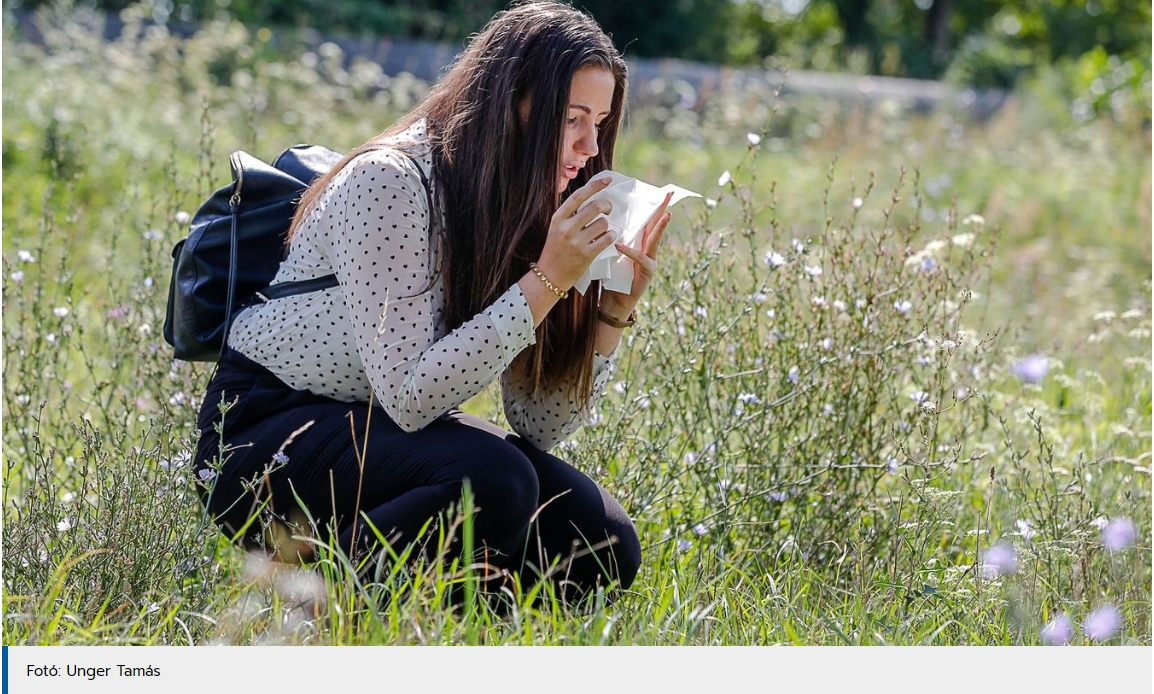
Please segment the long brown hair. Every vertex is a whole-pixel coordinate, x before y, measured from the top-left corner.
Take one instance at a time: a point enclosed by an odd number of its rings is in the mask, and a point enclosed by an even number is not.
[[[382,147],[385,139],[403,131],[424,117],[427,122],[436,182],[444,205],[443,261],[440,266],[445,286],[444,320],[451,331],[494,302],[525,273],[544,247],[550,220],[561,200],[596,174],[612,167],[613,153],[624,110],[627,87],[627,66],[608,36],[588,14],[557,2],[528,2],[500,11],[472,40],[443,77],[409,114],[353,151],[308,189],[294,219],[289,239],[338,170],[361,153]],[[592,367],[599,284],[594,282],[583,295],[573,291],[551,311],[536,332],[536,345],[522,353],[513,365],[531,377],[535,392],[563,389],[579,403],[586,403],[592,391]],[[560,197],[555,193],[570,86],[575,73],[590,66],[611,71],[615,81],[610,113],[600,125],[598,140],[599,150]],[[530,116],[526,123],[520,119],[517,107],[527,97]]]

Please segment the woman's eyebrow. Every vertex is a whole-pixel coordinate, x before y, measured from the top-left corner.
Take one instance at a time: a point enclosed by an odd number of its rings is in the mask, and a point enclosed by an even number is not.
[[[592,109],[584,105],[580,104],[572,103],[574,104],[569,104],[568,108],[575,108],[583,111],[588,114],[592,115]],[[604,115],[609,115],[609,111],[604,111],[597,115],[605,116]]]

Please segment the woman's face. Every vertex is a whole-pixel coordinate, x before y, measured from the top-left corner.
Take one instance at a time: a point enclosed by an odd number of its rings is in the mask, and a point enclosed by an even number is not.
[[[596,156],[599,150],[598,139],[600,124],[609,116],[615,87],[614,75],[608,70],[598,67],[586,67],[576,72],[572,80],[563,128],[563,137],[559,171],[557,177],[557,192],[562,194],[590,158]]]

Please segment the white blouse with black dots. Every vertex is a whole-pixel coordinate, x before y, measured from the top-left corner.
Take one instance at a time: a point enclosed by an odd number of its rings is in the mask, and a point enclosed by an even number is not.
[[[291,387],[348,402],[369,402],[370,395],[404,431],[416,431],[473,396],[500,375],[504,407],[510,426],[535,447],[547,451],[583,425],[583,407],[559,390],[548,397],[532,397],[531,387],[507,368],[518,353],[535,342],[532,313],[516,283],[480,314],[448,333],[443,324],[444,287],[439,275],[429,286],[437,264],[437,244],[430,242],[428,200],[413,160],[392,149],[381,149],[358,156],[333,178],[310,217],[298,229],[273,283],[337,275],[339,287],[272,300],[241,312],[229,333],[229,346],[270,370]],[[610,358],[594,354],[594,400],[601,395],[614,367]],[[396,137],[398,142],[427,143],[423,120]],[[427,146],[417,160],[437,191]]]

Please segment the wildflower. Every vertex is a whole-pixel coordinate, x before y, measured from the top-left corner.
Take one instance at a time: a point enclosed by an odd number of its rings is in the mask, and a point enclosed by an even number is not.
[[[143,232],[142,236],[145,240],[154,241],[161,240],[163,237],[163,233],[155,229],[151,229]]]
[[[286,600],[308,604],[326,598],[323,580],[315,573],[299,569],[277,572],[274,578],[274,590]]]
[[[832,349],[833,345],[832,337],[825,337],[819,342],[819,346],[824,350],[828,350]]]
[[[1036,534],[1032,522],[1028,520],[1018,519],[1016,523],[1018,534],[1027,542],[1034,538]]]
[[[814,306],[821,308],[825,308],[828,304],[826,300],[823,296],[814,296],[811,300]]]
[[[15,271],[10,274],[10,279],[15,282],[22,282],[24,278],[24,271]]]
[[[698,523],[693,526],[693,532],[698,536],[704,536],[707,532],[707,528],[702,523]]]
[[[687,552],[692,546],[692,541],[685,539],[680,539],[678,543],[677,547],[680,552]]]
[[[930,272],[936,268],[937,263],[935,259],[931,256],[926,256],[921,259],[920,268],[922,272]]]
[[[175,215],[175,220],[179,225],[184,225],[188,224],[191,220],[191,216],[188,212],[184,211],[178,211]]]
[[[697,306],[694,310],[694,315],[701,318],[707,318],[708,314],[707,309],[703,306]]]
[[[183,451],[172,459],[162,459],[158,461],[158,467],[164,470],[176,470],[182,468],[191,461],[192,455],[192,451]]]
[[[786,260],[784,256],[772,250],[766,253],[765,259],[765,263],[773,267],[779,267],[785,264]]]
[[[1058,613],[1054,618],[1043,627],[1040,633],[1040,639],[1046,645],[1054,646],[1065,645],[1070,641],[1073,636],[1073,627],[1072,622],[1066,614],[1062,613]]]
[[[952,244],[956,246],[969,247],[973,243],[975,236],[973,233],[967,232],[962,234],[954,235],[951,239]]]
[[[796,365],[789,368],[787,376],[790,382],[794,384],[794,385],[798,384],[800,376],[800,369]]]
[[[941,344],[939,345],[942,350],[952,350],[957,348],[957,343],[952,340],[943,340]]]
[[[45,336],[45,340],[50,344],[55,344],[57,340],[57,337],[55,333],[49,333]]]
[[[286,465],[289,461],[289,456],[282,451],[277,451],[272,457],[272,463],[279,465]]]
[[[718,179],[718,186],[724,186],[728,184],[731,180],[731,175],[729,171],[725,169]]]
[[[1133,522],[1126,518],[1118,518],[1109,521],[1101,530],[1101,539],[1104,547],[1112,553],[1126,549],[1135,543],[1137,535],[1136,528]]]
[[[787,492],[783,491],[772,491],[765,494],[770,501],[781,502],[785,501],[788,497]]]
[[[746,392],[738,395],[738,400],[743,404],[760,404],[760,399],[755,394]]]
[[[1018,569],[1018,557],[1016,551],[1008,544],[999,542],[986,549],[982,557],[982,575],[987,578],[994,578],[1016,574]]]
[[[829,416],[835,414],[835,409],[830,403],[825,403],[823,406],[823,416]]]
[[[756,146],[760,143],[761,139],[760,135],[756,133],[751,132],[746,134],[746,138],[751,146]]]
[[[719,490],[723,492],[727,492],[730,488],[732,483],[729,479],[721,479],[718,483]]]
[[[67,316],[70,310],[66,307],[56,307],[53,311],[54,315],[59,318],[63,318]]]
[[[217,475],[216,471],[209,468],[205,468],[197,471],[197,475],[198,479],[202,482],[208,482],[214,479]]]
[[[917,390],[909,395],[910,399],[914,400],[916,403],[921,404],[927,401],[930,395],[926,392],[921,390]]]
[[[860,210],[864,203],[863,199],[859,197],[855,197],[852,201],[852,206],[854,210]]]
[[[150,288],[154,286],[154,281],[152,277],[147,277],[143,280],[143,284],[145,288]]]
[[[1100,642],[1107,640],[1116,634],[1121,626],[1122,621],[1121,616],[1117,609],[1112,604],[1105,604],[1091,611],[1084,620],[1082,626],[1083,633],[1091,640]]]
[[[706,198],[705,201],[706,206],[712,209],[718,205],[717,200],[710,198]]]
[[[819,276],[823,274],[823,269],[819,266],[805,266],[805,271],[810,275],[815,277]]]
[[[695,464],[698,460],[698,456],[696,452],[690,451],[684,455],[684,460],[686,464],[691,466]]]
[[[912,306],[911,302],[907,300],[902,300],[894,303],[894,308],[900,313],[904,314],[911,310]]]
[[[898,461],[894,458],[889,458],[887,462],[886,469],[890,474],[896,474],[899,469],[899,465]]]
[[[21,405],[26,405],[31,402],[31,398],[29,394],[20,393],[22,394],[17,394],[16,399],[17,403]]]
[[[1029,356],[1014,363],[1011,367],[1011,372],[1025,383],[1036,384],[1041,382],[1046,377],[1049,367],[1048,359],[1044,356],[1039,354],[1035,354]]]
[[[622,394],[626,392],[626,387],[623,381],[617,381],[614,385],[613,389],[615,393]]]
[[[35,262],[35,258],[32,253],[26,250],[17,250],[17,258],[20,262],[31,263]]]
[[[66,532],[72,528],[73,524],[71,520],[66,518],[56,523],[56,529],[60,532]]]
[[[752,297],[755,303],[763,303],[768,300],[768,295],[763,292],[759,292]]]
[[[976,214],[970,214],[961,221],[963,225],[983,225],[987,222],[983,216]]]

